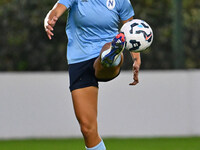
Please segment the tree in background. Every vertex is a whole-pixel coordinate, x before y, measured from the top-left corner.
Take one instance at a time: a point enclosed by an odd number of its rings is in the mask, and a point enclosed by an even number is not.
[[[183,1],[183,5],[184,11],[183,9],[184,27],[184,44],[186,56],[185,68],[200,68],[200,1],[198,0],[191,0],[189,1],[185,0]]]
[[[30,0],[13,0],[7,2],[0,6],[0,17],[4,19],[0,25],[1,30],[0,41],[0,70],[6,71],[21,70],[31,71],[42,70],[66,70],[67,67],[65,53],[66,55],[66,46],[65,23],[66,21],[63,16],[56,27],[56,31],[55,38],[50,42],[47,38],[45,31],[44,33],[43,21],[48,10],[50,10],[52,6],[56,1],[54,0],[28,1]]]

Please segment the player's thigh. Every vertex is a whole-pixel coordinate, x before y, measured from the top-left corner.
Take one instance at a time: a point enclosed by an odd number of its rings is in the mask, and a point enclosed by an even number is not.
[[[91,87],[82,88],[74,90],[71,92],[72,96],[74,109],[77,119],[80,123],[86,123],[88,122],[95,123],[97,118],[97,106],[98,92],[98,88],[93,86],[89,86]]]

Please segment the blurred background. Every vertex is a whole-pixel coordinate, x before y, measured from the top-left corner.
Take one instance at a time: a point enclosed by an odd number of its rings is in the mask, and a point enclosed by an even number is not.
[[[158,1],[148,0],[131,0],[135,13],[135,18],[143,19],[151,26],[154,32],[154,40],[152,46],[146,51],[141,53],[142,61],[140,76],[140,84],[134,88],[127,86],[132,79],[132,61],[128,52],[124,51],[125,59],[121,75],[117,79],[106,84],[100,83],[99,108],[99,129],[107,144],[109,149],[118,150],[122,149],[118,144],[122,144],[124,150],[143,150],[147,149],[178,150],[200,150],[200,120],[199,116],[200,112],[200,105],[199,96],[200,82],[199,78],[200,74],[200,0],[162,0]],[[21,149],[54,149],[58,150],[71,149],[76,150],[84,148],[84,142],[80,139],[81,135],[73,111],[68,85],[68,67],[66,57],[67,38],[65,32],[65,28],[67,17],[67,12],[60,18],[54,31],[55,35],[53,39],[49,42],[43,27],[43,20],[48,12],[57,0],[42,0],[38,1],[22,0],[0,0],[0,7],[0,98],[0,150]],[[110,89],[116,94],[110,95]],[[50,138],[55,140],[46,140]],[[119,89],[123,86],[123,90]]]
[[[55,31],[55,36],[52,41],[49,41],[44,31],[43,24],[43,20],[48,12],[52,7],[56,0],[42,0],[38,1],[18,0],[1,0],[0,5],[0,12],[1,22],[0,26],[1,30],[0,39],[0,71],[60,71],[67,70],[66,59],[66,47],[67,39],[65,33],[65,29],[67,13],[63,16],[61,18],[57,24]],[[199,34],[200,28],[200,2],[197,0],[164,0],[160,1],[146,0],[133,0],[131,1],[135,11],[135,18],[139,18],[148,22],[154,30],[154,42],[150,50],[142,54],[143,63],[141,69],[148,69],[152,70],[163,69],[196,69],[200,68],[200,53],[199,49],[200,45],[200,38]],[[123,69],[131,69],[131,60],[128,54]]]

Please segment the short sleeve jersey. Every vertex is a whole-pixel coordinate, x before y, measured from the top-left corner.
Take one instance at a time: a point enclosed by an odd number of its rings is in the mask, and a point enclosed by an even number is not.
[[[67,55],[68,63],[71,64],[77,63],[88,60],[93,58],[98,57],[103,46],[106,42],[111,42],[118,32],[118,25],[120,20],[126,20],[133,16],[134,16],[134,11],[130,2],[130,0],[58,0],[58,3],[65,5],[69,10],[68,22],[66,27],[66,31],[68,38]]]

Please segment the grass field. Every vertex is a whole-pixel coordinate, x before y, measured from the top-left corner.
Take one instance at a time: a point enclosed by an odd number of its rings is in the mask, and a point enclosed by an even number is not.
[[[141,138],[137,139],[133,138],[126,138],[122,139],[114,138],[108,138],[104,139],[105,145],[106,143],[107,150],[200,150],[200,137],[195,137],[193,138],[145,138]],[[84,143],[82,139],[43,139],[37,140],[39,139],[35,140],[0,140],[0,150],[85,150],[84,147]]]

